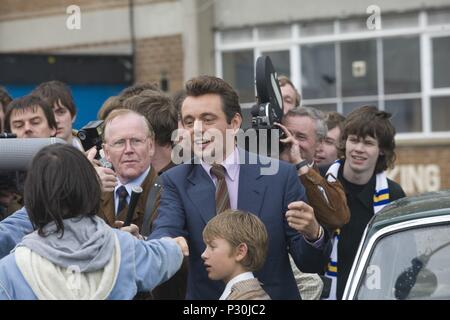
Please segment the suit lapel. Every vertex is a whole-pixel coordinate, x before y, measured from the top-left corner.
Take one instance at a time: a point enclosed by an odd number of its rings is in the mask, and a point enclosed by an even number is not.
[[[259,164],[249,164],[246,162],[240,166],[239,178],[238,201],[238,209],[245,210],[250,212],[258,216],[262,213],[260,211],[262,205],[264,201],[264,197],[267,186],[263,184],[261,180],[260,169],[261,168]]]
[[[204,170],[200,164],[191,166],[193,167],[191,172],[187,178],[191,185],[187,189],[187,195],[193,202],[205,223],[206,223],[215,216],[216,212],[215,203],[215,187],[213,182],[206,172]]]

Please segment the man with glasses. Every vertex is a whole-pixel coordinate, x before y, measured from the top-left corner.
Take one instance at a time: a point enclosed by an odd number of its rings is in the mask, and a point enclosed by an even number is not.
[[[131,194],[132,187],[137,186],[141,186],[143,191],[138,201],[132,221],[135,224],[140,228],[142,227],[148,194],[157,176],[155,169],[150,166],[151,161],[154,154],[154,132],[150,125],[144,116],[132,110],[119,109],[112,111],[105,121],[104,140],[103,147],[106,159],[113,165],[116,178],[115,186],[112,192],[104,192],[102,196],[100,215],[109,225],[114,226],[116,221],[125,221]]]

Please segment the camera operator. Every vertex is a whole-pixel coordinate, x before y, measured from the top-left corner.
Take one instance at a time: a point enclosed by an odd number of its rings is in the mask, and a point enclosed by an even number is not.
[[[61,138],[78,149],[84,151],[83,147],[80,141],[77,137],[77,131],[73,129],[73,122],[75,121],[77,110],[69,87],[64,83],[60,81],[49,81],[41,84],[34,89],[30,94],[38,96],[47,101],[51,105],[57,125],[56,136],[57,137]]]
[[[326,135],[327,130],[323,113],[313,108],[303,107],[298,107],[288,111],[282,120],[283,124],[277,124],[283,131],[286,136],[286,138],[280,140],[284,145],[280,158],[296,165],[300,179],[305,187],[308,198],[308,202],[314,209],[321,224],[331,231],[347,222],[349,215],[344,192],[341,183],[327,183],[326,179],[320,176],[318,169],[314,162],[314,158],[316,149]],[[310,274],[303,274],[292,264],[296,278],[301,294],[304,299],[319,299],[321,294],[323,285],[318,275]]]

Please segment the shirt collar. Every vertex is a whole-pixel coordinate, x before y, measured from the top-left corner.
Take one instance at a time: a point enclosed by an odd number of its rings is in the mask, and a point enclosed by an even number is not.
[[[239,171],[239,155],[238,148],[235,147],[233,151],[224,161],[224,162],[220,164],[225,167],[227,176],[233,181],[236,179],[237,174]],[[203,168],[208,174],[212,179],[212,177],[210,171],[210,170],[212,166],[202,160],[200,160],[200,162]]]
[[[235,284],[242,281],[247,280],[254,278],[254,276],[252,272],[244,272],[231,279],[227,284],[224,291],[219,299],[220,300],[226,300],[226,298],[230,295],[231,291],[231,289],[233,286]]]
[[[148,175],[151,168],[151,166],[148,166],[150,167],[139,176],[133,180],[129,181],[126,185],[125,183],[124,185],[129,195],[131,195],[133,185],[134,186],[141,186],[147,176]],[[118,183],[114,190],[115,194],[119,187],[123,185],[123,184],[120,183],[119,179],[117,179]]]

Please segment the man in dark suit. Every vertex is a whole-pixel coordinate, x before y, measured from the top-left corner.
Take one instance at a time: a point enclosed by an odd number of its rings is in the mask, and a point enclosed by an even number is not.
[[[319,272],[322,268],[321,260],[329,251],[329,239],[315,218],[313,209],[304,202],[306,198],[304,189],[298,179],[294,166],[281,161],[270,159],[270,167],[279,169],[270,175],[264,175],[264,163],[268,163],[269,159],[259,156],[256,164],[249,164],[252,155],[236,147],[235,137],[239,130],[242,118],[237,94],[227,83],[220,79],[208,76],[201,76],[186,82],[186,97],[182,105],[181,115],[184,128],[190,131],[195,157],[194,163],[180,165],[171,169],[162,175],[163,189],[161,200],[151,238],[160,238],[164,236],[185,235],[189,240],[190,257],[187,295],[187,299],[218,299],[224,288],[223,282],[209,280],[201,256],[205,248],[202,237],[202,231],[208,221],[226,204],[225,208],[245,210],[254,213],[265,223],[270,238],[267,259],[264,266],[256,275],[272,299],[299,299],[299,295],[289,262],[288,251],[292,256],[297,265],[306,272]],[[225,172],[221,177],[210,169],[220,163]],[[216,189],[223,191],[216,195]]]

